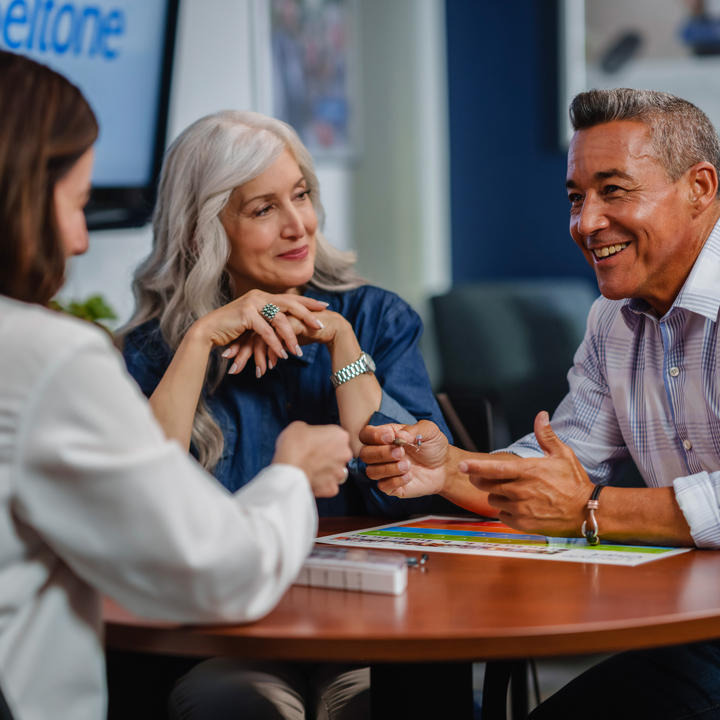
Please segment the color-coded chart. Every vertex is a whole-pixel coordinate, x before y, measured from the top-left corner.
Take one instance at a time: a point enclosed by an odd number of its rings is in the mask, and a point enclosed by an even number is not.
[[[690,549],[652,546],[603,543],[591,547],[584,538],[561,538],[530,534],[515,530],[498,521],[469,517],[435,516],[430,515],[412,520],[318,538],[317,542],[358,547],[415,550],[484,555],[517,556],[528,558],[633,566],[688,551]]]

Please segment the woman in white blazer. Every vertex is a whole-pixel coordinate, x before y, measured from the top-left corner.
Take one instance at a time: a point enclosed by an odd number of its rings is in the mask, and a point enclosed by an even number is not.
[[[333,496],[347,475],[345,466],[351,457],[347,433],[336,426],[291,425],[278,439],[273,463],[233,496],[200,468],[177,443],[167,440],[106,334],[84,322],[60,315],[45,306],[62,284],[66,257],[86,250],[88,239],[83,210],[88,197],[97,123],[81,92],[60,75],[24,57],[0,51],[0,425],[0,685],[17,720],[45,717],[96,720],[106,717],[106,695],[100,602],[103,593],[142,616],[181,622],[238,622],[255,620],[270,610],[293,579],[314,541],[317,519],[314,496]],[[248,330],[269,327],[259,315],[249,321]]]

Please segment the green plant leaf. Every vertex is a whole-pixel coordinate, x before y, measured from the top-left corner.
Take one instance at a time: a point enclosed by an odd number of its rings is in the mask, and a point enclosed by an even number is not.
[[[49,303],[51,308],[68,314],[81,319],[96,323],[105,327],[101,320],[112,320],[117,319],[117,314],[101,294],[95,294],[82,301],[72,300],[65,303],[58,300],[53,300]]]

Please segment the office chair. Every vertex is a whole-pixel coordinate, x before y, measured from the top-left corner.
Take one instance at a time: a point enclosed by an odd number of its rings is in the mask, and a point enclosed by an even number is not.
[[[492,449],[493,443],[492,407],[488,399],[482,396],[472,396],[462,395],[455,397],[446,392],[437,392],[435,396],[444,418],[454,438],[454,445],[462,449],[472,452],[486,452]]]
[[[502,446],[532,430],[535,415],[542,409],[552,412],[567,391],[566,375],[572,364],[574,354],[584,335],[587,313],[597,294],[595,287],[585,279],[529,279],[479,282],[453,288],[447,293],[433,298],[432,303],[442,375],[441,390],[449,395],[463,422],[469,426],[467,406],[480,396],[490,401],[492,408],[494,442]]]
[[[486,451],[506,445],[532,430],[535,415],[543,408],[552,413],[567,391],[566,376],[585,331],[587,314],[598,293],[592,284],[582,279],[541,279],[532,280],[480,282],[451,289],[448,293],[433,298],[432,302],[443,380],[436,397],[458,445],[469,451]],[[486,662],[482,717],[498,717],[505,714],[506,692],[510,687],[511,717],[526,717],[529,705],[528,670],[538,696],[536,668],[532,660]],[[488,693],[490,687],[502,689],[497,693]]]
[[[584,336],[588,312],[598,293],[593,283],[583,279],[555,278],[479,282],[453,288],[446,294],[432,298],[438,351],[442,372],[441,391],[448,395],[460,419],[481,450],[486,449],[476,439],[489,437],[482,428],[474,429],[485,420],[478,419],[476,409],[484,402],[490,402],[490,449],[502,447],[532,431],[535,415],[542,409],[553,412],[568,390],[566,377],[576,350]],[[628,487],[644,486],[644,482],[633,462],[629,459],[617,467],[612,485]]]

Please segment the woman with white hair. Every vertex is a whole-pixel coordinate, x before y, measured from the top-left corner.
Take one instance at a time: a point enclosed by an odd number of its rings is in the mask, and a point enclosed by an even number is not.
[[[366,425],[432,419],[448,434],[417,346],[423,327],[417,314],[397,295],[364,283],[353,269],[355,256],[329,246],[320,231],[323,215],[318,183],[310,155],[290,125],[256,113],[225,111],[199,119],[174,140],[165,157],[154,220],[154,248],[135,276],[136,312],[122,334],[126,366],[144,391],[166,433],[187,448],[231,491],[243,486],[267,461],[276,436],[294,419],[312,424],[338,423],[348,432],[355,457],[360,451],[359,431]],[[259,687],[272,687],[271,696],[286,718],[304,718],[306,704],[313,716],[335,718],[362,717],[367,711],[369,670],[285,665],[255,672]],[[349,463],[350,479],[333,498],[317,498],[319,515],[400,515],[446,509],[441,499],[402,500],[382,493],[368,480],[358,460]],[[211,700],[213,717],[220,717],[222,707],[232,708],[233,677],[246,678],[248,670],[231,661],[215,660],[197,667],[180,685],[172,703],[178,718],[203,717]],[[262,330],[244,331],[258,316],[264,319]]]
[[[365,284],[354,271],[354,255],[331,247],[319,232],[323,217],[318,184],[310,155],[290,126],[258,113],[227,111],[201,118],[185,130],[169,148],[162,172],[154,221],[154,248],[135,276],[136,313],[121,334],[128,369],[144,391],[167,434],[189,450],[231,491],[239,488],[268,463],[275,438],[294,419],[314,424],[338,423],[349,432],[355,455],[359,450],[358,431],[367,424],[431,419],[447,431],[432,392],[418,345],[423,326],[417,314],[395,294]],[[355,461],[350,464],[350,479],[336,497],[318,500],[320,515],[405,515],[430,509],[427,499],[403,501],[378,491]],[[264,317],[262,331],[245,332],[250,318]]]

